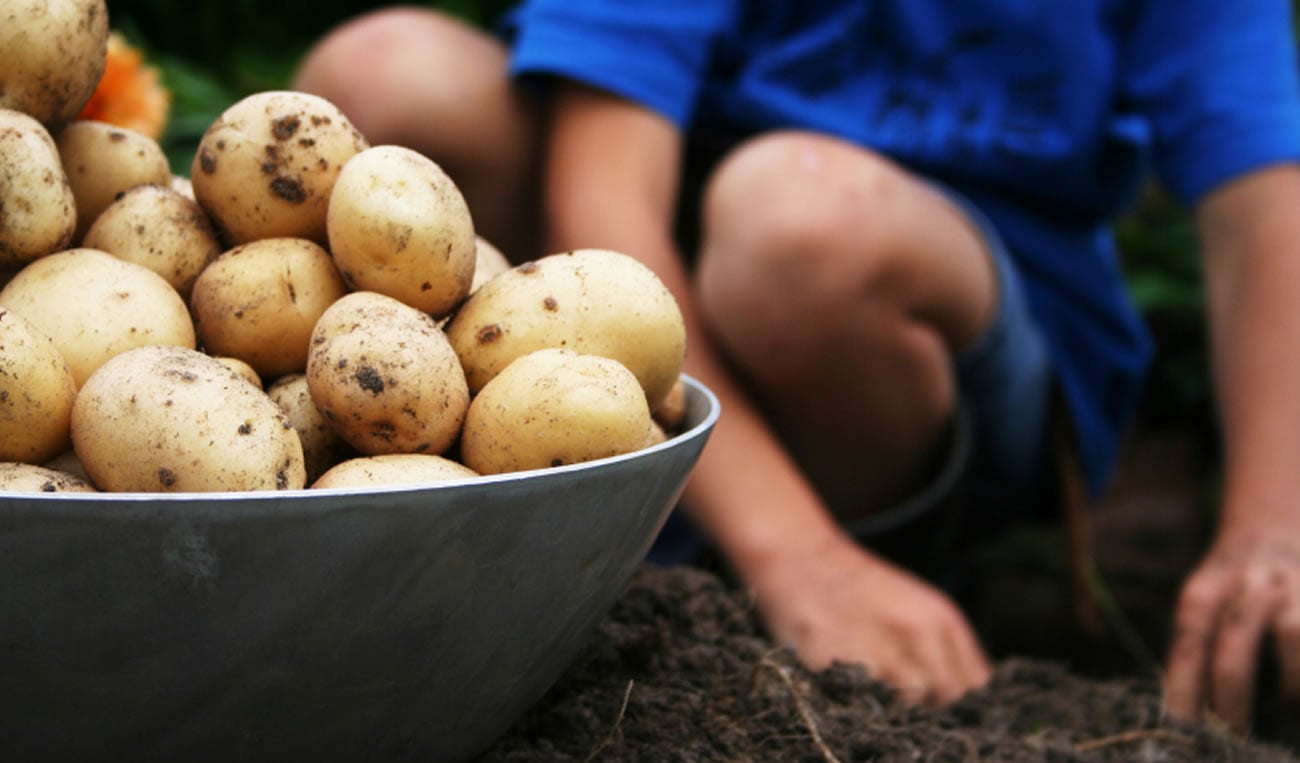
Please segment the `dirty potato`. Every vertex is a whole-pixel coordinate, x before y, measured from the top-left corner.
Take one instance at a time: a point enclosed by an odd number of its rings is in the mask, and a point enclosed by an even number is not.
[[[208,216],[197,203],[168,185],[140,185],[121,193],[92,223],[82,240],[82,246],[106,251],[121,259],[147,267],[160,275],[187,300],[200,272],[221,253],[222,248]]]
[[[230,247],[263,238],[299,236],[326,246],[326,217],[332,189],[344,164],[367,147],[365,140],[338,108],[321,97],[292,91],[267,91],[249,95],[232,105],[208,127],[199,144],[192,163],[190,179],[196,200],[207,210]]]
[[[546,349],[529,353],[513,361],[482,388],[471,403],[462,434],[461,453],[464,464],[482,475],[556,467],[632,452],[649,446],[652,435],[651,418],[642,388],[634,375],[616,360],[559,349]]]
[[[299,489],[305,487],[306,474],[301,446],[296,433],[281,410],[265,393],[213,358],[188,348],[151,346],[130,350],[109,360],[88,379],[79,392],[72,412],[72,441],[79,460],[96,485],[110,492],[206,492]]]
[[[78,115],[91,98],[106,67],[109,32],[108,12],[104,0],[6,0],[0,7],[0,101],[0,107],[26,113],[50,129],[57,129]]]
[[[93,493],[98,492],[94,486],[78,476],[44,466],[20,462],[2,462],[0,466],[0,493]]]
[[[457,438],[470,399],[464,374],[448,341],[430,316],[391,297],[371,292],[354,292],[342,298],[323,313],[313,332],[306,374],[312,399],[339,436],[363,454],[404,453],[443,454]]]
[[[56,253],[37,260],[18,272],[0,292],[0,305],[22,316],[52,340],[69,366],[78,387],[108,359],[124,351],[147,345],[170,345],[194,348],[196,343],[191,317],[181,297],[162,277],[147,268],[120,260],[100,250],[78,248]]]
[[[382,293],[440,319],[452,311],[469,293],[475,269],[475,235],[468,205],[449,176],[432,160],[410,149],[397,146],[376,146],[359,153],[343,167],[331,197],[327,219],[329,247],[341,272],[354,289]]]
[[[250,242],[223,253],[200,274],[193,287],[190,304],[199,341],[208,354],[234,357],[249,363],[264,380],[305,370],[313,327],[325,310],[348,291],[327,250],[304,238],[272,238]]]
[[[312,485],[321,475],[340,462],[356,454],[334,431],[329,422],[312,401],[305,374],[300,373],[283,376],[272,383],[265,392],[285,413],[298,435],[303,448],[307,474],[307,484]]]
[[[52,341],[21,316],[0,306],[0,461],[15,461],[40,464],[56,456],[70,445],[69,432],[71,412],[77,389],[72,374],[62,356]]]
[[[67,247],[71,242],[76,229],[76,207],[74,195],[63,168],[56,144],[46,129],[36,119],[17,111],[0,109],[0,271],[16,270],[36,259]]]
[[[545,257],[518,266],[488,281],[466,300],[447,326],[446,332],[465,369],[471,391],[477,391],[517,357],[542,348],[562,348],[610,358],[622,363],[639,379],[651,409],[658,407],[680,375],[685,355],[686,338],[684,320],[674,297],[653,271],[631,256],[606,250],[584,249]]]
[[[163,150],[157,141],[141,133],[107,123],[90,120],[77,120],[53,135],[76,202],[77,226],[74,243],[80,242],[85,233],[98,217],[121,193],[142,184],[169,184],[171,177],[170,166]]]

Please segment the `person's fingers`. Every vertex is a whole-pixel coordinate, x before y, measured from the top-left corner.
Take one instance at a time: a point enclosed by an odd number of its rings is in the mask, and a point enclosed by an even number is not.
[[[953,679],[952,688],[938,699],[942,704],[954,701],[970,690],[982,687],[988,683],[992,674],[992,668],[989,661],[972,630],[962,623],[957,627],[951,628],[945,632],[946,653],[948,657],[947,668]]]
[[[1281,674],[1280,689],[1283,699],[1289,702],[1300,701],[1300,591],[1294,591],[1290,602],[1279,612],[1274,624],[1274,633]]]
[[[1284,600],[1283,575],[1271,571],[1258,570],[1247,573],[1222,613],[1217,626],[1210,672],[1211,684],[1208,694],[1211,711],[1238,733],[1247,733],[1250,727],[1261,642]]]
[[[1223,600],[1222,591],[1223,584],[1220,576],[1212,572],[1202,572],[1192,577],[1183,588],[1177,604],[1173,637],[1171,642],[1164,681],[1164,706],[1167,713],[1175,719],[1188,722],[1197,720],[1204,700],[1208,663],[1214,635],[1214,629]]]

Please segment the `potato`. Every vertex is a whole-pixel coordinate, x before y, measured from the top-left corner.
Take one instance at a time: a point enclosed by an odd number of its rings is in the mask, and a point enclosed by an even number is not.
[[[79,388],[104,361],[126,350],[148,345],[171,345],[194,348],[196,341],[191,318],[181,297],[163,278],[147,268],[120,260],[100,250],[77,248],[49,255],[23,268],[0,292],[0,305],[26,318],[36,329],[49,337],[63,356]]]
[[[43,466],[19,462],[15,463],[0,463],[0,493],[35,493],[98,492],[94,486],[76,476]]]
[[[72,414],[72,439],[76,453],[87,473],[102,490],[118,492],[199,492],[303,489],[306,477],[302,448],[297,435],[281,409],[263,392],[213,358],[188,348],[151,346],[127,351],[109,360],[86,381],[78,395]]]
[[[221,253],[222,247],[207,215],[196,202],[167,185],[140,185],[123,192],[92,223],[82,240],[82,247],[106,251],[121,259],[147,267],[160,275],[187,300],[200,272]]]
[[[263,382],[260,376],[254,368],[247,363],[237,358],[222,356],[212,356],[220,363],[235,372],[259,390],[263,389]]]
[[[465,301],[447,326],[446,332],[462,363],[472,392],[477,392],[514,359],[541,348],[563,348],[618,360],[638,377],[652,410],[665,398],[680,375],[685,355],[686,336],[683,317],[673,295],[650,269],[632,257],[607,250],[586,249],[548,256],[520,265],[491,279]]]
[[[229,107],[203,134],[194,157],[190,177],[195,197],[208,212],[229,246],[265,238],[298,236],[326,246],[326,216],[331,193],[343,164],[368,146],[362,136],[336,106],[321,97],[294,91],[267,91],[249,95]]]
[[[141,133],[107,123],[90,120],[78,120],[53,135],[76,202],[77,226],[74,242],[79,242],[98,217],[121,193],[143,184],[168,185],[171,178],[170,166],[163,150],[157,141]]]
[[[16,461],[39,464],[52,458],[70,446],[69,428],[71,412],[77,389],[71,371],[52,341],[19,315],[0,307],[0,461]]]
[[[382,293],[440,319],[452,311],[469,293],[475,269],[475,235],[469,209],[457,186],[434,161],[412,150],[397,146],[375,146],[359,153],[343,167],[330,200],[327,221],[329,248],[346,280],[354,289]]]
[[[670,389],[669,393],[652,411],[652,416],[655,420],[665,431],[674,432],[680,428],[685,418],[687,411],[687,403],[685,382],[679,377]]]
[[[476,235],[475,262],[475,269],[469,293],[472,293],[493,277],[510,269],[513,265],[502,252],[482,236]]]
[[[291,374],[278,379],[267,388],[267,393],[285,413],[298,435],[303,448],[307,474],[307,482],[310,486],[327,471],[342,461],[355,456],[355,452],[332,429],[329,422],[315,405],[311,397],[305,374]]]
[[[38,120],[16,111],[0,109],[0,270],[16,270],[36,259],[67,247],[72,240],[76,227],[76,203],[54,140]]]
[[[424,485],[438,482],[477,477],[477,473],[456,461],[437,455],[415,454],[386,454],[346,460],[334,466],[310,486],[314,489],[356,487]]]
[[[68,448],[44,464],[45,468],[51,469],[74,477],[93,487],[93,484],[89,476],[85,471],[69,440]]]
[[[209,354],[229,356],[244,360],[266,379],[305,371],[313,327],[324,311],[348,291],[328,252],[309,240],[297,238],[271,238],[243,244],[220,255],[199,276],[192,290],[190,305],[200,343]]]
[[[0,9],[0,107],[26,113],[50,129],[56,129],[79,114],[92,96],[106,67],[109,21],[105,0],[7,0]]]
[[[483,475],[545,468],[588,461],[640,450],[652,442],[651,418],[642,388],[634,375],[616,360],[559,349],[543,349],[519,357],[488,382],[472,400],[462,433],[461,452],[463,464]]]
[[[406,453],[443,454],[457,438],[470,400],[464,374],[448,341],[429,315],[390,297],[371,292],[354,292],[342,298],[323,313],[313,332],[306,374],[312,399],[339,436],[363,454]]]

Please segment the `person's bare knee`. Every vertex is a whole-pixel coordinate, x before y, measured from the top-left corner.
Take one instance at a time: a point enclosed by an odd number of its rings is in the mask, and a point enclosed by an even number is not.
[[[959,346],[978,334],[992,314],[996,292],[991,265],[971,224],[944,197],[887,159],[834,138],[807,133],[787,132],[764,135],[739,147],[721,163],[707,188],[704,203],[705,236],[699,269],[701,300],[710,319],[726,322],[729,316],[743,315],[751,330],[767,334],[793,326],[816,327],[807,320],[810,314],[829,310],[837,315],[868,303],[897,310],[930,324],[950,346]]]
[[[817,314],[843,314],[846,309],[858,310],[864,300],[889,296],[892,252],[885,239],[889,232],[868,212],[888,205],[889,179],[885,172],[871,173],[872,158],[864,153],[852,183],[845,183],[845,168],[827,154],[828,139],[803,134],[783,133],[761,137],[738,148],[721,164],[708,185],[704,201],[705,234],[699,267],[699,290],[705,313],[730,343],[750,335],[804,349],[819,338]]]

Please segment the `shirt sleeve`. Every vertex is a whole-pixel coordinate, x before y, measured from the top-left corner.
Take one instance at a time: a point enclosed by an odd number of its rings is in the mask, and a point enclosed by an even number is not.
[[[575,80],[633,101],[657,112],[681,128],[689,122],[705,81],[714,45],[730,22],[734,0],[529,0],[515,14],[511,64],[511,75],[521,78],[558,77]]]
[[[1286,0],[1151,0],[1137,18],[1126,50],[1125,94],[1146,119],[1152,131],[1154,169],[1168,188],[1184,202],[1194,203],[1213,188],[1244,173],[1271,164],[1300,159],[1300,89],[1290,3]]]

